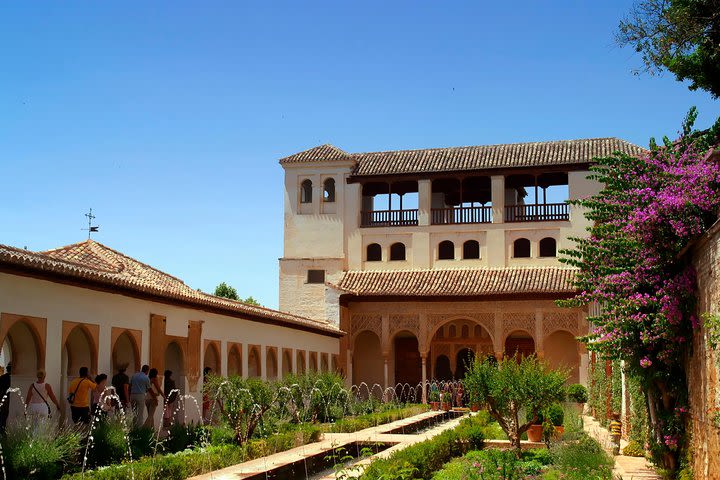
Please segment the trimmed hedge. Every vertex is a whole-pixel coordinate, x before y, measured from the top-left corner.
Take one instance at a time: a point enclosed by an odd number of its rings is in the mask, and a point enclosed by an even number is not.
[[[429,407],[426,405],[409,405],[411,406],[362,415],[357,417],[347,417],[330,424],[322,424],[323,431],[337,433],[350,433],[407,418],[428,411]]]
[[[182,480],[192,476],[201,474],[272,454],[306,444],[318,441],[323,433],[317,426],[308,425],[297,431],[278,434],[264,439],[252,440],[242,446],[228,445],[211,446],[203,449],[186,450],[172,454],[145,457],[131,463],[126,462],[85,472],[84,478],[81,473],[63,476],[63,480],[81,480],[82,478],[98,480],[124,480],[131,477],[131,469],[136,480],[164,479],[173,480]]]
[[[444,464],[453,458],[463,455],[470,450],[483,448],[484,444],[483,430],[487,425],[487,417],[481,416],[475,416],[463,420],[455,429],[445,431],[432,438],[408,447],[393,454],[388,459],[379,459],[372,462],[360,478],[367,480],[381,480],[411,478],[416,479],[431,479],[434,472],[442,468]]]

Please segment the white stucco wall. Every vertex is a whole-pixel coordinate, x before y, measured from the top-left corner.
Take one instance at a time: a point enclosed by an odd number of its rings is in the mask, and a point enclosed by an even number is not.
[[[52,386],[59,400],[65,399],[65,380],[62,370],[62,321],[76,322],[99,325],[98,366],[97,373],[107,373],[109,378],[113,376],[111,335],[112,327],[130,328],[142,331],[142,344],[140,348],[140,363],[149,363],[150,333],[150,314],[166,316],[166,334],[187,337],[189,320],[203,321],[201,344],[201,370],[204,353],[204,339],[220,341],[222,373],[226,373],[228,342],[243,344],[243,373],[247,376],[247,345],[259,345],[264,367],[266,347],[276,347],[278,352],[288,349],[293,351],[293,359],[297,350],[337,355],[339,350],[339,339],[310,332],[222,315],[109,293],[0,272],[0,313],[38,317],[47,319],[47,328],[45,366],[48,381]],[[26,376],[13,376],[13,386],[21,386],[24,398],[28,386],[34,379],[34,375]],[[12,408],[16,414],[21,405],[14,399]],[[282,355],[278,355],[278,371],[282,372]],[[200,394],[196,392],[194,396],[200,401]],[[157,426],[161,414],[158,410]],[[197,385],[200,391],[202,379]],[[157,366],[162,375],[162,366]]]

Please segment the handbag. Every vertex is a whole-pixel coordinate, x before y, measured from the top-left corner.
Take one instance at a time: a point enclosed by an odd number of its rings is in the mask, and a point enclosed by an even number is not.
[[[35,383],[32,384],[34,390],[36,391],[46,405],[48,410],[48,415],[50,418],[51,414],[51,408],[49,404],[45,398],[36,387]]]
[[[83,377],[83,380],[82,378],[76,387],[76,388],[74,392],[68,395],[67,400],[71,405],[74,404],[75,397],[78,390],[82,383],[85,379]]]

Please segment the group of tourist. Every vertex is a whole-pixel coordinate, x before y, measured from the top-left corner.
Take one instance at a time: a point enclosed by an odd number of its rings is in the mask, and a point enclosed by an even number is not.
[[[158,370],[145,365],[130,378],[126,373],[128,365],[123,363],[108,384],[108,376],[104,373],[91,377],[88,367],[80,367],[79,376],[70,382],[67,393],[67,401],[70,407],[72,421],[76,424],[89,424],[93,415],[106,415],[117,413],[121,409],[126,413],[132,410],[134,426],[155,428],[155,413],[162,399],[163,411],[163,427],[168,427],[174,422],[180,421],[178,400],[180,396],[171,370],[165,370],[162,386],[158,374]],[[52,416],[51,403],[60,412],[61,406],[50,384],[45,381],[46,375],[45,371],[39,369],[36,381],[29,386],[25,398],[26,414],[38,420],[47,419]],[[4,432],[9,414],[10,402],[8,396],[11,385],[11,364],[8,364],[4,373],[0,375],[0,400],[5,399],[0,406],[0,432]]]

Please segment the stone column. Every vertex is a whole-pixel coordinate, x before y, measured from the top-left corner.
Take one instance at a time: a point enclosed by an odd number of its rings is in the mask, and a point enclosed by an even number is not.
[[[544,329],[543,325],[544,319],[544,312],[540,309],[535,309],[535,348],[537,357],[541,359],[544,358]]]
[[[386,402],[390,400],[387,395],[387,390],[389,386],[388,383],[389,383],[388,374],[388,355],[385,353],[383,353],[384,379],[383,397],[383,401]]]
[[[347,387],[351,387],[353,383],[353,351],[349,349],[346,352],[347,370],[346,383],[345,381]]]
[[[418,181],[418,225],[430,225],[431,223],[432,188],[432,181],[428,179],[422,179]]]
[[[261,373],[260,378],[263,380],[267,380],[267,350],[266,352],[267,347],[263,345],[260,345],[258,354],[260,355],[260,365]]]
[[[425,404],[427,403],[427,390],[426,386],[427,380],[426,363],[427,357],[427,353],[421,353],[422,375],[422,395],[421,393],[422,399],[422,403]]]
[[[492,223],[503,223],[504,219],[505,201],[505,177],[502,175],[496,175],[491,177],[491,197],[493,216]]]

